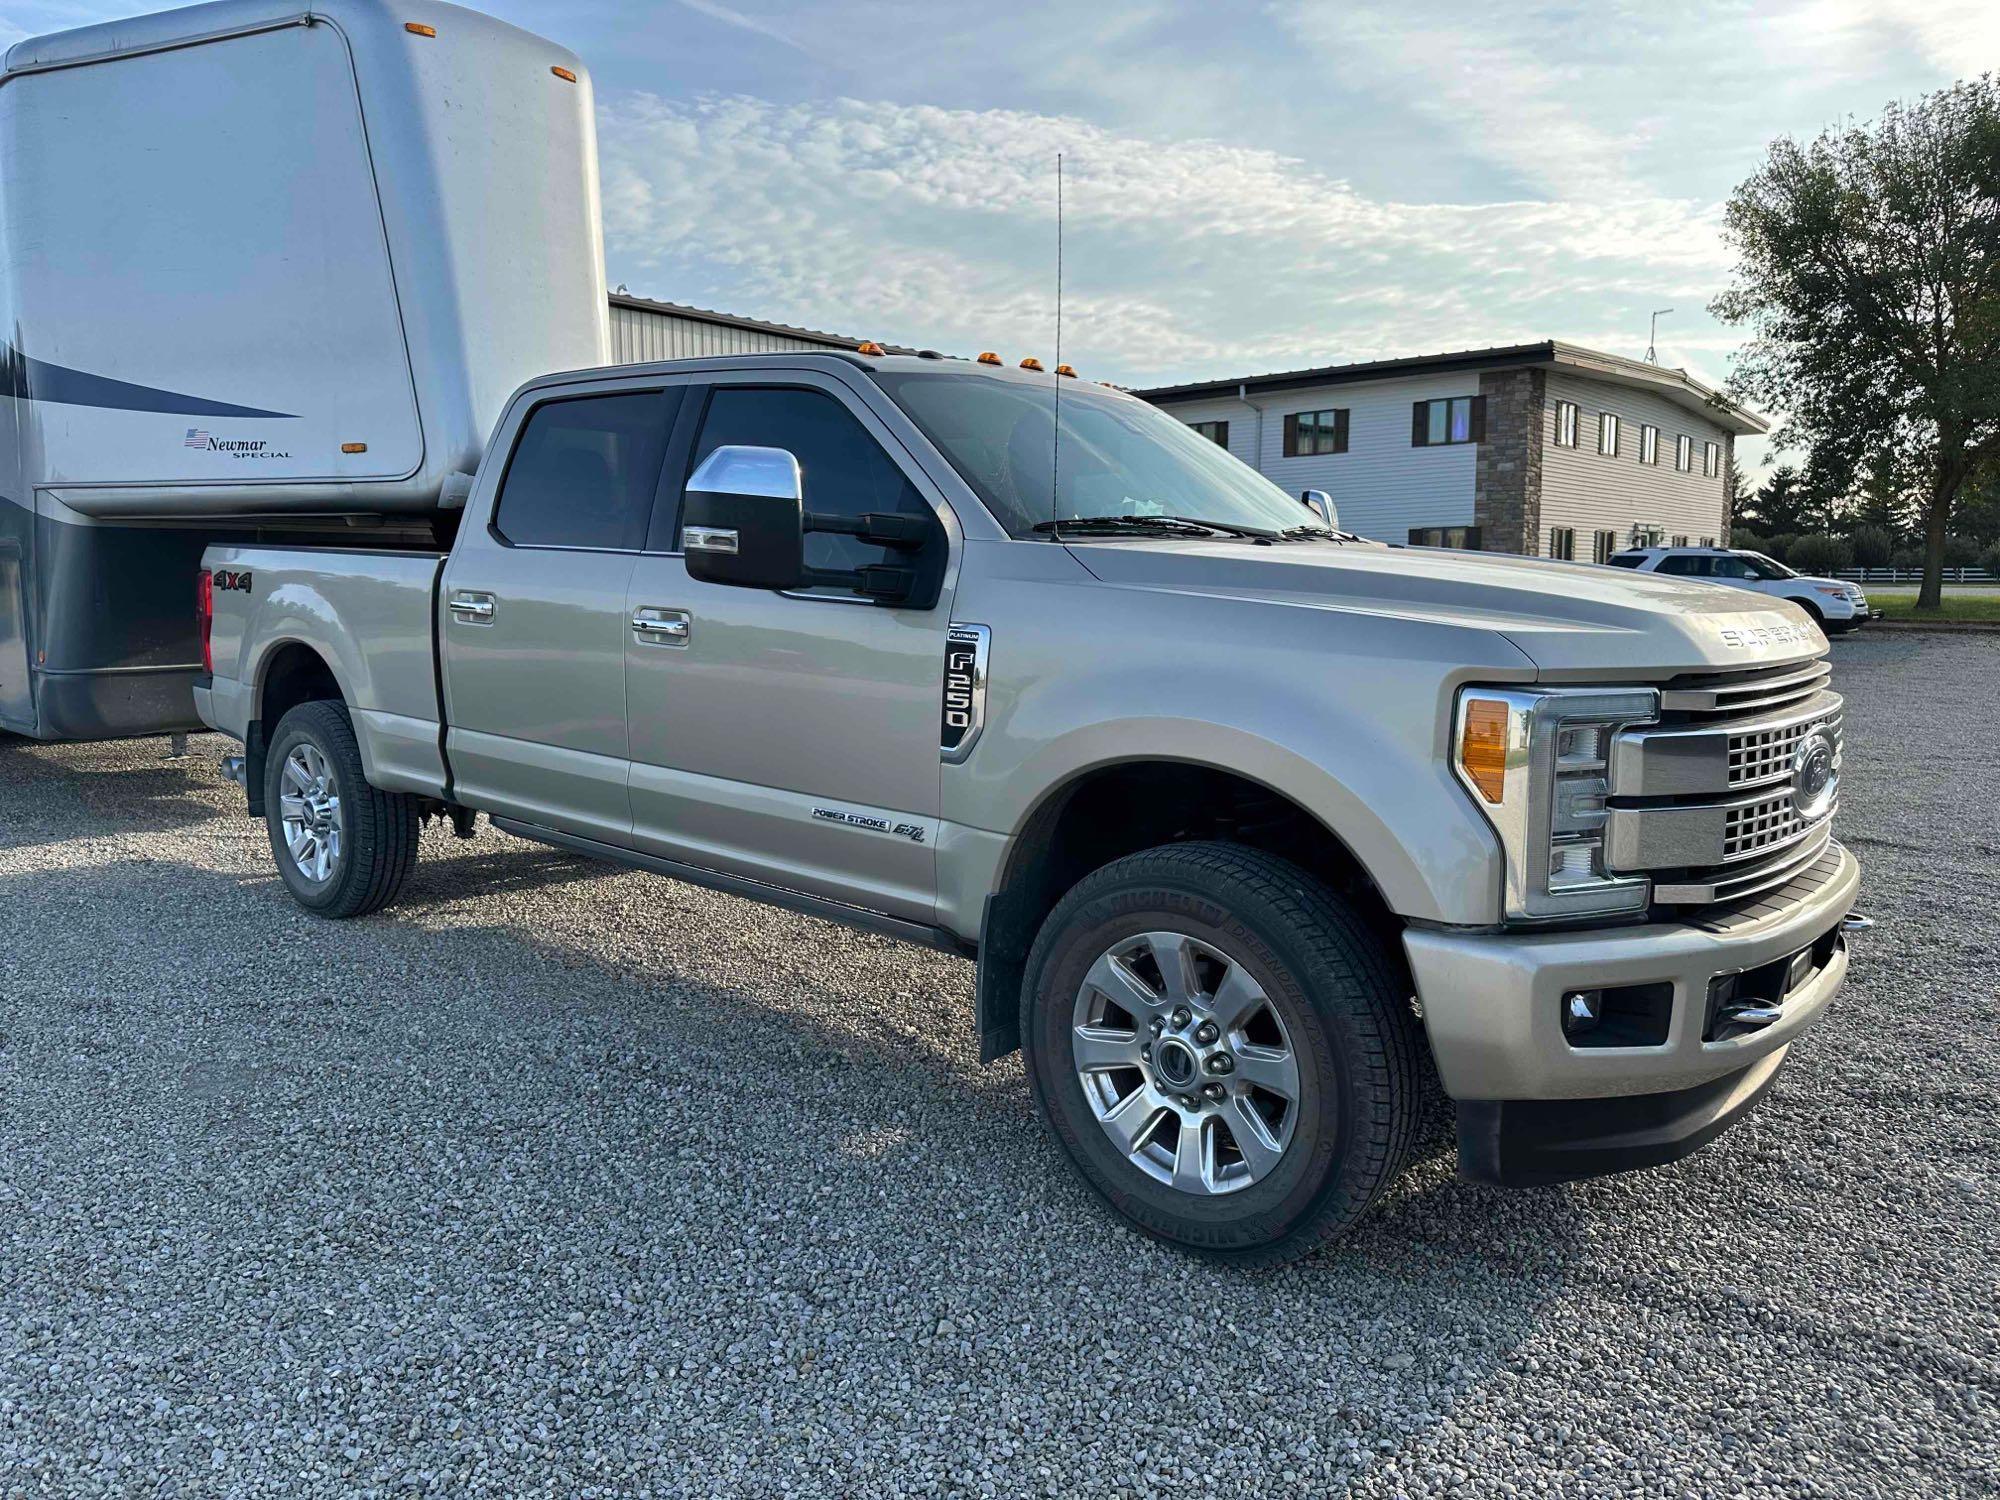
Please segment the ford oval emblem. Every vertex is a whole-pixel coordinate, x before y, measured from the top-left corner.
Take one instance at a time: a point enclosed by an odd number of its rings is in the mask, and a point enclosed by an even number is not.
[[[1825,816],[1835,800],[1838,784],[1838,747],[1831,731],[1825,726],[1820,726],[1804,737],[1795,752],[1792,763],[1792,803],[1800,819],[1809,822]]]

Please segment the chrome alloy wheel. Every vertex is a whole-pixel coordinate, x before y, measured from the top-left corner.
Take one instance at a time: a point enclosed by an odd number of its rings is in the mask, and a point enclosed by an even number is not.
[[[1278,1165],[1291,1141],[1300,1110],[1301,1085],[1297,1058],[1284,1023],[1262,988],[1242,965],[1211,945],[1177,932],[1153,931],[1125,938],[1098,957],[1082,981],[1073,1009],[1072,1046],[1077,1077],[1095,1117],[1121,1153],[1152,1178],[1186,1193],[1212,1196],[1239,1190],[1265,1177]]]
[[[340,792],[332,768],[320,750],[310,743],[300,743],[290,751],[282,768],[280,783],[280,811],[285,843],[299,872],[314,882],[325,882],[338,872],[342,854],[342,817]]]

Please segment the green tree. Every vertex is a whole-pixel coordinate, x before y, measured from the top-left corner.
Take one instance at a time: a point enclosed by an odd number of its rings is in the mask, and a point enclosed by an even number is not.
[[[1726,209],[1726,236],[1738,259],[1734,284],[1711,305],[1718,318],[1751,326],[1753,336],[1731,378],[1734,393],[1787,414],[1777,441],[1810,449],[1814,488],[1845,493],[1867,459],[1880,459],[1896,487],[1921,494],[1925,561],[1919,608],[1939,607],[1945,542],[1954,505],[1967,478],[2000,454],[2000,84],[1990,75],[1890,108],[1873,124],[1828,130],[1810,142],[1777,140],[1755,174],[1735,190]]]
[[[1774,470],[1757,490],[1742,502],[1741,521],[1763,535],[1797,533],[1805,529],[1809,504],[1799,470],[1790,464]]]
[[[1865,568],[1886,567],[1890,565],[1895,546],[1895,539],[1892,533],[1882,527],[1865,525],[1856,529],[1852,535],[1853,555],[1856,563]]]

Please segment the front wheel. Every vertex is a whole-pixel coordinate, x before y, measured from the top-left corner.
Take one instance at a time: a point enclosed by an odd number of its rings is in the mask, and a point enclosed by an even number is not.
[[[285,713],[269,746],[265,764],[264,808],[272,849],[284,884],[299,903],[319,915],[337,919],[368,914],[393,901],[416,863],[421,826],[419,803],[413,796],[380,791],[367,783],[352,725],[344,706],[328,701],[309,701]]]
[[[1402,1166],[1413,1139],[1422,1097],[1414,1023],[1389,949],[1336,893],[1289,862],[1243,846],[1206,843],[1166,846],[1121,859],[1087,877],[1057,904],[1036,940],[1024,989],[1022,1029],[1030,1087],[1052,1132],[1086,1182],[1115,1210],[1155,1237],[1214,1258],[1255,1265],[1289,1260],[1339,1236],[1363,1214]]]

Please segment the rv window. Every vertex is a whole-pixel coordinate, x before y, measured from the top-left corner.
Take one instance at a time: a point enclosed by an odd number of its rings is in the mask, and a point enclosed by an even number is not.
[[[537,407],[526,420],[505,476],[496,507],[494,530],[504,541],[517,546],[638,550],[642,544],[658,480],[664,445],[679,390],[635,392],[549,401]]]

